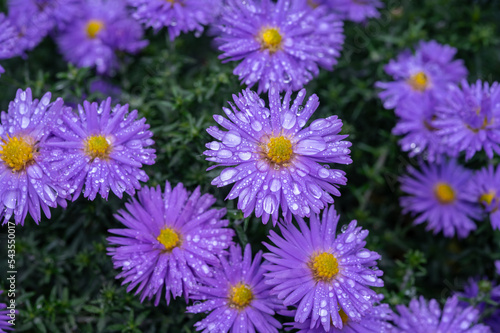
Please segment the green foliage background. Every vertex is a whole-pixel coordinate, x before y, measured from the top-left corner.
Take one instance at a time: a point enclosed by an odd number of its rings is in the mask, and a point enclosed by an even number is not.
[[[320,118],[335,114],[344,121],[344,131],[352,142],[352,166],[342,167],[347,173],[348,185],[341,188],[342,196],[334,202],[344,224],[356,218],[360,225],[369,230],[368,247],[382,254],[381,267],[386,285],[382,290],[390,304],[407,304],[411,297],[421,294],[427,297],[442,300],[461,288],[469,276],[493,276],[493,260],[500,260],[500,231],[492,231],[489,221],[485,221],[465,240],[449,239],[426,232],[424,226],[412,226],[410,217],[402,215],[398,203],[399,191],[397,180],[408,165],[416,162],[400,151],[391,130],[395,123],[394,112],[383,109],[374,89],[374,81],[390,79],[383,73],[383,65],[405,48],[414,46],[419,40],[434,40],[454,46],[470,71],[469,81],[481,79],[491,82],[500,80],[500,1],[430,0],[389,0],[380,18],[361,25],[349,22],[345,24],[346,41],[341,59],[333,72],[322,70],[320,75],[306,87],[308,94],[316,93],[322,103],[313,118]],[[16,228],[17,260],[17,304],[20,312],[16,326],[17,332],[194,332],[193,324],[203,316],[184,314],[186,303],[179,298],[167,306],[164,300],[155,308],[149,300],[142,303],[116,280],[111,260],[106,254],[108,228],[122,227],[112,216],[126,202],[111,195],[108,201],[99,198],[91,203],[81,198],[64,209],[53,210],[53,218],[35,225],[31,219]],[[150,177],[149,186],[162,185],[167,180],[174,184],[181,182],[192,191],[197,185],[218,198],[217,207],[227,207],[231,225],[237,232],[236,242],[252,244],[254,251],[260,250],[271,225],[263,225],[255,216],[244,220],[234,201],[223,201],[230,188],[217,189],[209,184],[220,170],[204,171],[209,165],[202,155],[205,143],[211,140],[205,129],[215,123],[211,115],[222,113],[221,107],[243,88],[233,74],[234,63],[222,64],[210,36],[205,33],[200,39],[189,33],[170,43],[165,30],[156,35],[148,31],[150,45],[137,56],[120,55],[123,64],[112,82],[123,90],[117,99],[122,104],[128,103],[148,119],[156,141],[157,163],[145,169]],[[31,87],[36,98],[48,91],[68,101],[96,100],[106,97],[98,93],[89,94],[89,85],[99,79],[92,70],[72,68],[61,58],[53,41],[47,37],[26,59],[17,58],[1,62],[7,71],[0,79],[0,110],[6,110],[17,89]],[[6,226],[0,228],[0,289],[6,288]],[[486,163],[486,157],[473,158],[467,166],[477,168]]]

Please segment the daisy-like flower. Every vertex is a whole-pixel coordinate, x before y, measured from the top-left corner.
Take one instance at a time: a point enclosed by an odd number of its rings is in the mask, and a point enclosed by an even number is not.
[[[270,0],[250,0],[246,1],[230,0],[224,8],[218,28],[219,36],[216,40],[219,44],[219,49],[224,53],[219,57],[228,61],[242,61],[233,72],[244,84],[251,86],[258,82],[258,92],[268,91],[272,84],[276,84],[280,92],[288,89],[299,90],[315,76],[319,74],[319,67],[331,70],[337,62],[344,39],[343,30],[343,24],[334,13],[328,13],[326,7],[320,7],[314,10],[308,6],[300,5],[292,1],[284,0],[278,0],[276,4]]]
[[[10,314],[10,310],[6,310],[7,306],[5,303],[0,303],[0,333],[5,333],[5,332],[13,330],[13,329],[12,325],[8,322],[12,319],[8,316]],[[0,290],[0,295],[4,292]]]
[[[155,188],[144,187],[138,194],[138,199],[132,198],[126,205],[126,210],[120,210],[115,217],[128,228],[124,229],[112,229],[108,231],[120,237],[107,237],[109,244],[117,246],[108,248],[108,253],[112,258],[115,269],[121,268],[122,272],[116,278],[124,278],[123,284],[128,284],[127,293],[137,286],[136,294],[141,293],[141,302],[146,298],[150,299],[155,298],[155,305],[159,304],[163,287],[165,287],[165,297],[168,305],[171,297],[175,298],[182,295],[188,300],[197,278],[211,275],[211,270],[208,265],[215,265],[219,262],[217,257],[231,244],[235,232],[227,227],[230,221],[222,219],[226,212],[225,208],[218,210],[211,207],[216,200],[213,196],[206,194],[201,195],[199,186],[191,195],[180,183],[173,190],[167,181],[163,194],[159,186]]]
[[[495,168],[494,166],[490,165],[476,172],[473,179],[468,186],[472,197],[476,199],[476,201],[480,203],[484,210],[489,215],[492,226],[495,229],[500,229],[500,213],[499,209],[500,199],[500,167]]]
[[[393,319],[395,326],[394,333],[418,333],[441,332],[466,333],[491,333],[490,329],[486,326],[481,324],[476,324],[479,318],[479,311],[472,307],[462,308],[458,305],[458,298],[454,296],[448,299],[442,311],[437,301],[433,299],[428,302],[421,296],[419,299],[413,299],[407,307],[403,305],[397,305],[396,307],[399,314],[394,314]]]
[[[205,25],[212,23],[219,12],[222,4],[221,0],[128,0],[129,6],[135,7],[132,16],[147,27],[152,27],[155,31],[159,31],[162,27],[167,27],[170,39],[173,40],[182,33],[186,33],[190,31],[196,31],[196,34],[200,34],[203,30]]]
[[[445,101],[438,108],[438,112],[439,119],[435,121],[435,125],[439,129],[437,133],[443,137],[443,141],[447,148],[457,153],[464,151],[466,155],[466,160],[474,156],[477,151],[484,150],[489,158],[492,160],[494,153],[500,154],[500,136],[498,133],[500,129],[500,123],[494,120],[500,118],[500,85],[495,81],[491,86],[486,82],[482,83],[479,79],[475,84],[469,85],[466,81],[462,81],[461,88],[454,86],[451,88]]]
[[[468,191],[469,182],[472,176],[472,172],[462,167],[454,160],[449,160],[437,165],[420,163],[421,172],[410,166],[407,174],[400,179],[402,191],[408,195],[401,198],[400,203],[403,208],[403,212],[418,215],[414,222],[416,224],[427,222],[426,230],[433,230],[435,235],[441,230],[446,237],[453,237],[456,233],[459,238],[465,238],[471,231],[476,229],[476,224],[470,219],[477,219],[481,214],[476,200]]]
[[[153,164],[156,157],[154,148],[146,148],[154,143],[151,132],[145,118],[137,119],[137,110],[128,113],[128,104],[111,107],[111,97],[99,104],[84,101],[83,106],[78,105],[78,115],[73,112],[71,108],[65,108],[52,132],[54,136],[49,139],[46,144],[52,150],[51,157],[54,174],[58,170],[63,170],[59,176],[61,182],[70,184],[74,191],[73,200],[79,197],[83,189],[84,196],[93,201],[98,193],[107,200],[110,189],[121,199],[124,191],[132,196],[136,190],[141,188],[140,181],[144,182],[149,179],[147,175],[141,168],[144,164],[149,165]]]
[[[317,213],[333,200],[330,194],[339,196],[338,185],[345,185],[347,180],[343,171],[332,169],[323,163],[335,163],[348,164],[352,162],[349,156],[351,142],[343,141],[348,135],[338,135],[342,126],[341,120],[336,116],[314,120],[309,127],[303,127],[319,105],[319,101],[316,95],[311,96],[303,108],[302,103],[305,97],[305,90],[301,90],[290,107],[291,91],[288,91],[282,101],[276,87],[271,87],[269,96],[270,104],[269,109],[265,107],[265,102],[254,92],[247,89],[237,96],[232,95],[236,106],[230,103],[232,109],[222,108],[230,120],[216,114],[213,119],[228,131],[223,131],[214,126],[207,129],[208,133],[221,142],[213,141],[206,145],[210,150],[204,152],[208,160],[223,166],[236,166],[224,169],[211,183],[219,187],[235,183],[226,199],[234,199],[239,197],[238,206],[247,218],[254,210],[257,217],[262,216],[263,223],[267,223],[271,215],[274,225],[277,221],[279,208],[281,208],[286,221],[290,221],[292,214],[298,216],[310,216],[311,211]]]
[[[457,294],[458,297],[467,298],[473,300],[474,307],[478,310],[481,316],[487,316],[482,319],[483,323],[491,328],[492,332],[500,332],[500,308],[491,304],[500,304],[500,286],[493,281],[486,279],[470,278],[467,285],[465,287],[463,292]],[[469,305],[469,302],[462,301],[458,304],[465,308]]]
[[[61,98],[51,103],[51,94],[47,93],[39,100],[33,100],[30,88],[25,91],[18,89],[15,100],[9,103],[8,113],[1,112],[0,139],[0,192],[1,208],[0,217],[5,224],[14,214],[16,224],[23,224],[28,212],[37,224],[41,218],[40,207],[49,219],[51,215],[48,207],[55,207],[59,204],[65,208],[66,187],[61,185],[50,175],[51,163],[45,144],[51,129],[53,120],[59,116],[64,102]]]
[[[376,267],[376,261],[381,258],[378,253],[365,249],[365,239],[368,235],[368,231],[356,226],[358,222],[354,221],[342,228],[342,233],[335,235],[339,218],[333,207],[323,211],[322,219],[317,215],[313,214],[310,219],[310,229],[302,218],[298,218],[299,229],[290,223],[286,226],[280,225],[281,237],[271,230],[269,238],[274,245],[264,243],[270,252],[263,255],[271,263],[263,266],[270,272],[266,274],[266,283],[273,286],[272,292],[287,306],[296,305],[295,322],[302,323],[310,319],[310,329],[315,328],[320,323],[324,330],[329,331],[332,325],[338,329],[344,328],[345,316],[342,320],[342,311],[349,321],[359,322],[369,313],[378,297],[370,286],[379,287],[383,286],[383,282],[379,277],[384,273]]]
[[[9,19],[2,13],[0,13],[0,60],[10,58],[18,55],[16,51],[17,47],[16,46],[17,39],[16,34],[16,30],[12,25]],[[0,64],[0,75],[6,71],[2,67]]]
[[[307,0],[310,5],[314,7],[319,5],[324,4],[340,14],[341,18],[344,20],[348,20],[356,22],[363,22],[370,18],[377,18],[381,16],[378,9],[383,7],[383,3],[378,0]]]
[[[383,304],[379,305],[374,305],[372,309],[357,322],[350,320],[343,310],[338,311],[342,320],[343,326],[342,328],[336,328],[335,326],[331,326],[329,330],[325,332],[325,329],[318,323],[315,328],[311,328],[311,320],[307,319],[304,323],[295,323],[291,324],[292,327],[298,330],[297,333],[375,333],[373,332],[382,333],[388,333],[392,332],[392,326],[388,321],[392,316],[392,312],[387,304]]]
[[[375,86],[384,90],[378,93],[386,109],[391,109],[401,104],[401,101],[405,100],[409,97],[420,99],[424,95],[430,95],[436,102],[445,99],[448,90],[451,85],[457,83],[467,75],[467,71],[462,60],[452,60],[457,50],[447,45],[441,45],[434,41],[427,42],[421,41],[418,46],[414,55],[412,54],[410,50],[406,50],[399,55],[396,60],[392,60],[384,68],[386,73],[393,77],[395,81],[389,82],[377,82]]]
[[[403,135],[404,137],[398,141],[402,150],[408,152],[411,157],[422,154],[430,161],[440,161],[442,155],[451,153],[443,144],[440,136],[436,133],[437,129],[432,123],[437,119],[435,104],[428,95],[421,98],[409,98],[403,103],[399,104],[395,111],[399,119],[392,133],[396,135]]]
[[[118,60],[115,52],[120,51],[136,53],[149,43],[145,40],[141,40],[143,36],[143,30],[140,24],[128,15],[125,2],[121,0],[89,0],[82,3],[80,15],[69,25],[62,32],[57,41],[64,56],[68,61],[79,67],[96,67],[97,72],[101,74],[111,72],[118,66]]]
[[[197,300],[203,300],[204,302],[187,307],[187,313],[199,313],[210,312],[206,318],[195,324],[196,328],[204,333],[216,332],[225,333],[229,332],[234,333],[258,332],[277,333],[281,325],[273,316],[276,312],[284,310],[283,304],[269,293],[270,289],[264,282],[264,270],[261,264],[262,251],[258,252],[252,260],[251,247],[248,243],[242,255],[240,246],[231,246],[228,257],[220,256],[220,267],[215,267],[213,277],[204,277],[200,279],[201,284],[196,290],[192,299]]]

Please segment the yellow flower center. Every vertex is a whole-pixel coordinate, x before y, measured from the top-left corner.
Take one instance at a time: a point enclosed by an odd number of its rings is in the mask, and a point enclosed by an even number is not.
[[[452,187],[448,184],[443,182],[438,182],[434,188],[434,193],[438,201],[442,204],[447,204],[452,203],[455,199],[455,193]]]
[[[165,247],[165,251],[169,252],[170,251],[179,246],[181,242],[178,233],[176,233],[173,229],[169,228],[165,228],[160,231],[160,235],[156,239]]]
[[[85,153],[94,160],[96,158],[104,159],[108,159],[111,151],[111,146],[110,144],[103,135],[94,135],[88,137],[85,142],[84,147]]]
[[[324,252],[315,256],[308,264],[308,265],[312,272],[315,280],[320,281],[329,282],[334,277],[338,274],[339,270],[338,262],[334,255],[328,252]]]
[[[483,194],[480,196],[479,201],[481,203],[485,203],[488,207],[492,203],[496,196],[496,195],[495,191],[492,190],[488,192]]]
[[[1,148],[0,153],[0,157],[9,167],[15,171],[20,171],[25,169],[28,164],[34,160],[34,153],[36,153],[31,138],[16,137],[16,136],[13,137],[7,136],[7,140],[2,139],[0,140],[4,143],[0,143]]]
[[[342,322],[344,326],[346,325],[349,319],[345,312],[344,313],[343,309],[340,309],[339,312],[339,314],[341,318]]]
[[[100,31],[104,28],[104,21],[92,19],[87,22],[86,29],[87,36],[91,39],[95,39]]]
[[[418,72],[410,77],[408,81],[408,82],[413,89],[421,92],[427,89],[429,82],[428,78],[426,74],[422,72]]]
[[[307,0],[307,4],[312,8],[314,9],[318,7],[320,5],[313,0]]]
[[[266,28],[262,30],[261,35],[261,42],[262,48],[267,49],[269,49],[270,53],[274,53],[275,52],[281,47],[282,37],[280,33],[279,32],[278,28]]]
[[[283,136],[277,137],[272,137],[267,145],[267,157],[275,163],[280,164],[289,161],[293,153],[292,145],[291,141],[287,138]]]
[[[230,306],[241,310],[248,306],[253,299],[253,294],[249,286],[240,282],[240,283],[230,288],[229,300]]]

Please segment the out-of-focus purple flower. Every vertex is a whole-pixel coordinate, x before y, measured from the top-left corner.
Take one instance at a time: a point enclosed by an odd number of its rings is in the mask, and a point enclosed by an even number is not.
[[[395,81],[389,82],[377,82],[375,86],[384,90],[378,94],[383,101],[384,108],[391,109],[396,107],[409,97],[420,99],[425,95],[430,95],[433,101],[440,101],[445,99],[449,88],[454,84],[465,78],[467,71],[463,64],[463,60],[452,60],[457,50],[447,45],[441,45],[434,41],[425,42],[421,41],[418,45],[414,56],[409,49],[399,54],[396,60],[392,60],[384,68],[387,74],[393,77]]]
[[[453,237],[456,233],[459,238],[465,238],[471,231],[476,229],[476,225],[471,219],[477,219],[480,215],[479,206],[476,199],[467,191],[472,172],[462,167],[454,160],[449,160],[437,165],[420,163],[421,172],[410,166],[408,170],[408,174],[400,178],[401,188],[408,196],[401,197],[400,201],[404,213],[410,213],[414,216],[418,215],[414,222],[415,224],[428,223],[426,230],[433,230],[435,235],[442,230],[445,237]]]
[[[159,31],[162,27],[167,27],[170,39],[173,40],[182,33],[186,33],[190,31],[196,31],[196,34],[200,34],[204,28],[203,26],[212,23],[219,12],[222,4],[222,0],[128,0],[129,5],[134,7],[132,16],[147,27],[152,27],[155,31]]]
[[[282,100],[276,87],[271,87],[269,95],[269,109],[265,107],[265,102],[254,92],[248,89],[238,96],[232,95],[236,106],[230,102],[231,109],[222,108],[230,120],[216,114],[213,119],[228,131],[223,131],[214,125],[206,130],[217,140],[209,143],[205,146],[210,149],[204,152],[208,160],[219,163],[208,170],[218,166],[236,166],[224,169],[211,183],[219,187],[235,183],[226,199],[234,199],[239,197],[238,206],[247,218],[254,210],[257,217],[262,216],[263,223],[267,223],[270,216],[276,225],[280,206],[286,221],[291,221],[291,215],[302,216],[310,216],[311,212],[317,213],[333,200],[330,194],[339,196],[338,185],[345,185],[347,180],[343,171],[329,168],[328,163],[348,164],[352,162],[349,156],[351,143],[343,140],[348,135],[339,135],[343,122],[336,116],[314,120],[309,127],[303,127],[319,105],[319,101],[316,95],[311,96],[303,108],[302,104],[306,91],[301,89],[291,107],[291,90],[288,91]]]
[[[266,283],[273,286],[272,293],[282,300],[285,306],[298,306],[294,320],[300,324],[310,319],[310,328],[314,328],[320,322],[325,331],[329,331],[332,325],[340,329],[344,326],[340,310],[352,321],[360,322],[363,316],[368,314],[378,296],[369,286],[382,287],[384,282],[379,278],[384,273],[376,267],[380,254],[364,248],[368,231],[358,227],[356,220],[342,227],[342,233],[335,235],[339,218],[333,207],[323,211],[322,219],[317,215],[313,214],[310,219],[310,229],[302,218],[297,218],[299,229],[290,223],[286,226],[280,225],[281,237],[271,230],[269,238],[274,245],[264,243],[270,252],[263,255],[271,263],[263,266],[270,272],[266,274]]]
[[[468,189],[472,197],[483,207],[485,212],[489,215],[492,226],[495,229],[500,229],[500,210],[499,212],[500,204],[500,167],[495,168],[492,164],[487,167],[483,168],[475,173],[473,180],[470,183]]]
[[[490,329],[486,326],[481,324],[476,324],[479,318],[479,311],[472,307],[468,307],[464,309],[458,305],[458,298],[454,296],[448,299],[442,311],[437,301],[433,299],[428,302],[422,296],[418,299],[412,299],[408,307],[401,305],[396,306],[398,313],[393,316],[393,320],[396,326],[393,333],[418,333],[441,332],[466,333],[491,333]]]
[[[411,157],[422,154],[427,159],[432,162],[441,160],[441,156],[450,152],[441,141],[441,137],[436,134],[437,130],[433,124],[436,118],[436,109],[434,104],[429,96],[423,96],[420,98],[408,98],[396,108],[395,112],[399,119],[392,133],[396,135],[403,135],[404,137],[398,141],[402,150],[408,152]]]
[[[12,331],[13,329],[12,325],[8,322],[12,319],[7,315],[10,314],[10,310],[6,310],[7,306],[5,303],[0,303],[0,333],[4,333],[8,331]],[[0,296],[3,292],[2,289],[1,291],[0,289]]]
[[[221,267],[215,267],[213,276],[200,278],[201,285],[196,290],[191,298],[195,300],[204,300],[199,304],[187,307],[187,313],[199,313],[210,312],[206,318],[195,324],[198,331],[203,330],[204,333],[217,332],[228,332],[235,333],[256,332],[277,333],[282,324],[272,316],[277,312],[285,309],[275,296],[270,295],[270,287],[264,283],[264,270],[261,264],[262,251],[258,252],[252,260],[251,247],[248,243],[242,255],[240,246],[231,246],[228,258],[220,256]]]
[[[126,205],[126,210],[119,210],[115,217],[128,228],[124,229],[110,229],[109,232],[121,237],[107,237],[109,244],[117,246],[108,248],[108,254],[112,256],[114,267],[123,271],[116,278],[124,278],[123,284],[129,283],[127,289],[128,293],[137,286],[136,294],[141,293],[141,302],[146,298],[150,299],[155,298],[154,303],[158,306],[164,285],[167,305],[171,297],[175,298],[182,295],[188,300],[198,277],[212,275],[209,265],[218,265],[218,257],[231,244],[234,230],[227,228],[229,221],[222,219],[226,212],[225,208],[218,210],[211,207],[216,200],[209,194],[201,195],[199,186],[191,195],[180,183],[173,190],[167,181],[163,194],[159,186],[152,188],[145,187],[137,193],[138,199],[132,198]]]
[[[66,191],[67,187],[59,184],[50,174],[51,163],[46,145],[46,141],[53,124],[53,120],[59,117],[64,102],[61,98],[51,103],[51,93],[47,93],[39,100],[33,100],[31,91],[28,87],[27,91],[18,90],[15,99],[9,103],[8,113],[1,112],[0,139],[0,198],[2,207],[0,216],[4,224],[15,214],[15,223],[23,225],[28,212],[37,224],[41,218],[40,207],[49,219],[51,215],[49,208],[59,205],[66,207],[66,203],[64,199],[67,195]]]
[[[500,274],[500,260],[496,261],[495,262],[496,272],[499,276]]]
[[[370,18],[377,18],[381,16],[378,10],[384,6],[382,2],[378,0],[306,0],[314,7],[323,4],[327,6],[333,10],[339,13],[340,17],[344,20],[348,20],[356,22],[363,22]]]
[[[135,53],[148,44],[147,40],[142,40],[143,30],[139,23],[130,17],[127,11],[125,2],[121,0],[88,0],[82,5],[80,15],[62,31],[57,41],[64,56],[68,61],[79,67],[96,67],[97,72],[101,74],[111,72],[119,65],[115,52],[120,51]]]
[[[10,58],[18,55],[16,43],[17,43],[16,29],[12,25],[9,19],[2,13],[0,13],[0,60]],[[6,71],[2,67],[0,64],[0,75]]]
[[[342,309],[338,312],[342,320],[343,326],[342,328],[338,328],[332,325],[329,330],[325,332],[325,329],[318,323],[315,327],[311,328],[311,320],[307,319],[304,323],[294,323],[290,324],[293,328],[298,330],[297,333],[376,333],[388,333],[392,332],[392,325],[388,322],[392,317],[392,311],[387,304],[382,304],[378,305],[374,305],[367,314],[363,316],[359,322],[351,321]]]
[[[51,158],[54,170],[61,170],[60,181],[64,183],[69,183],[74,191],[73,200],[76,200],[83,190],[84,197],[93,200],[98,193],[107,200],[110,189],[121,199],[124,191],[132,196],[136,190],[141,188],[140,181],[148,181],[148,176],[141,168],[144,164],[149,165],[153,164],[156,157],[154,148],[146,148],[154,143],[151,132],[145,118],[137,119],[137,110],[128,113],[128,104],[111,107],[111,97],[99,104],[84,101],[83,106],[78,105],[78,115],[73,112],[71,108],[65,108],[52,132],[54,136],[47,141],[46,145],[51,148]]]
[[[344,39],[343,30],[343,24],[334,13],[328,13],[326,7],[320,7],[314,10],[308,6],[286,0],[278,0],[276,4],[270,0],[250,0],[246,1],[230,0],[225,6],[220,19],[220,23],[216,28],[219,32],[219,36],[216,40],[223,54],[219,57],[228,61],[242,61],[233,72],[241,81],[249,86],[258,83],[258,93],[268,91],[272,84],[276,84],[280,92],[288,89],[299,90],[315,76],[319,74],[319,67],[331,70],[337,62]]]
[[[443,142],[450,151],[457,152],[465,151],[466,155],[466,159],[470,159],[477,152],[483,149],[491,160],[494,154],[500,154],[500,123],[495,120],[500,118],[500,85],[495,81],[491,86],[486,82],[482,83],[479,79],[475,84],[470,85],[464,80],[461,84],[461,89],[457,86],[453,86],[448,93],[447,97],[444,101],[438,108],[438,118],[434,123],[438,129],[437,133],[443,137]]]
[[[483,318],[482,322],[491,328],[492,332],[500,332],[500,308],[497,306],[492,306],[490,301],[500,305],[500,286],[493,281],[487,279],[469,278],[468,284],[464,288],[464,292],[455,294],[459,297],[471,299],[477,299],[473,302],[475,309],[479,310],[480,315],[488,313],[487,317]],[[464,308],[469,307],[469,303],[461,300],[458,305]]]

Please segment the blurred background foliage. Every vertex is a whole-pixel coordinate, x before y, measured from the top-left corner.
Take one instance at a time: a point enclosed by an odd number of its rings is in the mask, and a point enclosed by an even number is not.
[[[343,224],[355,219],[370,232],[367,247],[382,254],[380,266],[384,273],[385,287],[380,289],[390,304],[407,304],[410,298],[418,294],[442,300],[463,287],[469,276],[493,276],[493,260],[500,260],[500,231],[493,231],[486,220],[466,240],[448,239],[425,231],[425,226],[412,226],[412,218],[402,215],[397,199],[401,194],[397,180],[407,166],[416,162],[398,149],[397,138],[390,134],[396,120],[393,111],[384,110],[376,95],[374,81],[390,79],[383,73],[383,66],[405,48],[411,47],[421,40],[433,39],[458,48],[457,57],[463,59],[469,70],[469,81],[480,79],[492,82],[500,78],[500,2],[484,0],[387,0],[379,18],[360,25],[350,22],[345,23],[346,41],[341,59],[333,72],[322,70],[320,75],[306,87],[308,94],[317,93],[321,104],[313,119],[336,114],[344,121],[343,131],[352,143],[352,165],[340,168],[347,172],[348,185],[341,188],[342,196],[334,201]],[[185,300],[177,299],[167,306],[164,299],[157,308],[149,301],[142,302],[116,280],[111,260],[106,254],[108,229],[122,227],[112,216],[126,202],[111,195],[108,201],[99,198],[91,203],[81,198],[64,209],[53,210],[53,219],[44,219],[37,227],[29,217],[23,227],[17,226],[17,302],[20,312],[16,326],[17,332],[164,332],[181,333],[194,332],[193,325],[202,315],[184,314]],[[224,202],[230,187],[218,189],[209,184],[219,170],[205,171],[209,164],[203,158],[204,145],[211,140],[205,129],[216,123],[211,116],[221,113],[231,96],[243,88],[232,73],[235,63],[222,64],[209,32],[197,39],[193,34],[183,35],[171,43],[164,30],[155,35],[148,30],[149,46],[136,56],[120,55],[122,66],[113,78],[103,78],[120,89],[111,92],[116,103],[128,103],[147,119],[153,131],[158,158],[155,165],[145,168],[150,177],[149,186],[163,185],[167,179],[174,184],[181,182],[191,191],[197,186],[218,198],[217,206],[227,208],[231,226],[238,232],[235,240],[243,244],[250,242],[255,252],[261,248],[271,225],[263,225],[255,216],[244,220],[234,201]],[[91,87],[103,79],[90,70],[68,66],[49,37],[25,58],[16,58],[1,62],[7,71],[0,79],[0,110],[6,110],[17,89],[31,87],[36,98],[48,91],[70,103],[103,99],[108,93],[92,92]],[[5,289],[7,227],[0,227],[0,289]],[[485,164],[485,157],[477,156],[466,165],[475,168]]]

